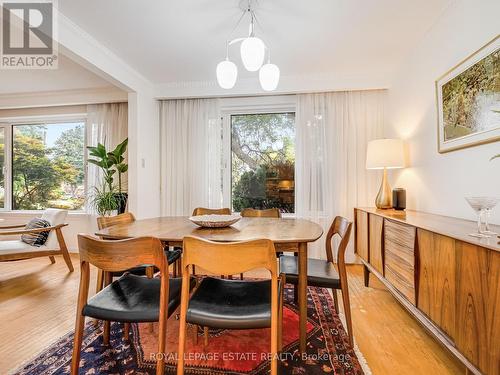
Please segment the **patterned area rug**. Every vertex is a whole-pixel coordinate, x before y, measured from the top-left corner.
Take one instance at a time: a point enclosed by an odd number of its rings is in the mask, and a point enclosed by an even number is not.
[[[298,355],[298,322],[297,307],[293,302],[293,290],[286,287],[283,334],[284,349],[282,354],[279,373],[285,375],[314,374],[333,374],[352,375],[365,374],[353,348],[349,346],[347,334],[335,309],[332,298],[326,289],[318,288],[308,288],[308,326],[307,355]],[[270,331],[265,329],[236,331],[210,330],[208,347],[204,348],[203,331],[195,332],[195,327],[188,327],[186,358],[186,374],[206,375],[261,375],[269,373],[268,353],[269,349]],[[102,328],[89,323],[86,327],[80,365],[80,374],[154,374],[157,343],[157,326],[149,324],[132,324],[129,342],[122,340],[122,324],[114,322],[111,326],[110,347],[102,347]],[[73,333],[62,338],[39,356],[13,373],[16,374],[69,374],[72,353]],[[169,319],[167,349],[170,353],[166,355],[166,374],[174,374],[176,369],[177,343],[179,321],[173,316]]]

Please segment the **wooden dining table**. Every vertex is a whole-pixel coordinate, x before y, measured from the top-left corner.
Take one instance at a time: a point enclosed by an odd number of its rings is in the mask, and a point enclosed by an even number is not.
[[[299,321],[299,349],[302,354],[306,352],[307,297],[307,263],[308,243],[318,240],[323,234],[322,227],[310,220],[291,218],[251,218],[245,217],[230,227],[213,229],[201,228],[192,223],[188,217],[160,217],[140,220],[129,223],[115,225],[98,231],[96,235],[103,238],[112,239],[123,239],[144,236],[150,236],[157,237],[168,246],[182,246],[183,237],[194,236],[213,241],[227,242],[244,241],[255,239],[269,239],[273,241],[277,252],[293,252],[298,254],[298,272],[299,276],[298,287]]]

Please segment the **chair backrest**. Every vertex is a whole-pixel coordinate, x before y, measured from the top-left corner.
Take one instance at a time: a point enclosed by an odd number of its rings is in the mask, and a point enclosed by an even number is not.
[[[143,237],[121,240],[102,240],[88,235],[78,234],[78,243],[81,263],[91,264],[106,272],[114,272],[126,270],[137,266],[141,264],[146,264],[156,266],[162,274],[167,273],[166,259],[161,241],[157,238],[153,237]]]
[[[99,230],[101,230],[108,227],[119,224],[123,224],[130,223],[135,221],[135,218],[133,214],[129,212],[128,212],[114,216],[108,216],[110,217],[102,216],[97,218],[97,222]]]
[[[337,262],[338,266],[345,266],[345,253],[350,237],[352,226],[352,222],[345,218],[340,216],[336,216],[331,226],[330,227],[326,237],[326,250],[327,260],[333,263],[332,239],[335,234],[339,235],[341,239],[340,243],[337,250]]]
[[[66,219],[68,212],[67,210],[49,208],[44,211],[41,217],[41,219],[47,220],[52,226],[56,226],[64,223]],[[50,232],[46,242],[45,241],[45,246],[51,249],[55,249],[59,248],[59,245],[56,231],[52,230]]]
[[[262,209],[245,208],[240,213],[242,217],[256,217],[277,218],[281,218],[281,213],[279,209],[278,208]]]
[[[232,213],[231,212],[230,208],[211,209],[209,208],[198,207],[193,210],[193,212],[192,216],[209,215],[229,215]]]
[[[278,274],[277,272],[276,251],[273,242],[267,239],[263,239],[239,242],[215,242],[193,237],[185,237],[183,243],[183,267],[184,271],[189,272],[190,266],[194,265],[215,274],[229,275],[243,273],[251,270],[263,268],[268,270],[271,274],[271,278],[277,278]]]

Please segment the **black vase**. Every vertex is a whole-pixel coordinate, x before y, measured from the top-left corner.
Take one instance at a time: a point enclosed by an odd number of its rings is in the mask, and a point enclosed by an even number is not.
[[[118,214],[121,214],[125,212],[127,206],[128,194],[129,193],[116,193],[115,196],[116,199],[118,204],[117,210]]]
[[[393,189],[393,208],[396,210],[405,210],[406,206],[406,190],[401,188],[397,188]]]

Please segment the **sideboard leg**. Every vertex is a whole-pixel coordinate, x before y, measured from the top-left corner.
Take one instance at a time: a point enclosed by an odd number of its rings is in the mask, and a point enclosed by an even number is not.
[[[363,265],[364,277],[364,283],[365,287],[369,287],[369,277],[370,273],[369,270],[366,265]]]

